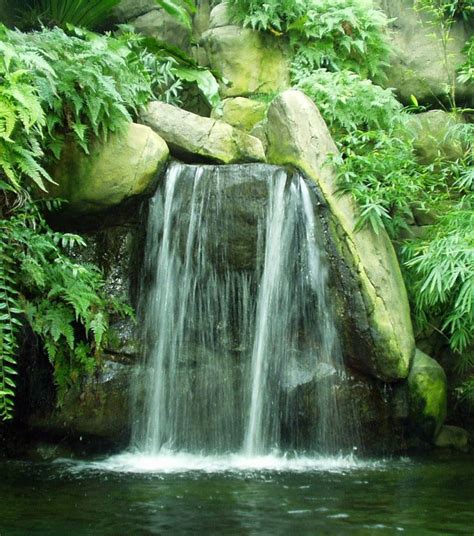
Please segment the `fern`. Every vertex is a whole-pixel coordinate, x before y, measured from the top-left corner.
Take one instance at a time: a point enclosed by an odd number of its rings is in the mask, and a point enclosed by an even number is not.
[[[348,69],[364,76],[380,77],[387,60],[389,49],[384,33],[387,25],[387,20],[383,12],[375,8],[371,0],[287,0],[283,1],[273,0],[262,2],[251,0],[229,0],[229,8],[235,21],[261,31],[270,31],[278,35],[283,35],[287,37],[293,52],[293,73],[310,72],[318,68],[325,68],[331,71]]]

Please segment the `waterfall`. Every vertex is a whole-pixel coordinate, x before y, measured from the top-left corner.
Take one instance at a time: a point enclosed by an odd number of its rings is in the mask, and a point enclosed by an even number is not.
[[[348,426],[338,409],[337,390],[345,375],[328,289],[328,268],[314,194],[301,176],[278,167],[260,164],[233,166],[191,166],[176,163],[170,166],[164,182],[150,201],[143,278],[143,299],[139,316],[144,334],[144,371],[136,387],[136,416],[134,421],[133,442],[140,452],[155,455],[163,451],[196,453],[212,455],[240,452],[249,457],[289,451],[336,453],[347,443]]]

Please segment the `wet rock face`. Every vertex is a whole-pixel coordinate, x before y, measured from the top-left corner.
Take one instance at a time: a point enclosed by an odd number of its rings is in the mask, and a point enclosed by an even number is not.
[[[289,90],[278,96],[271,104],[267,116],[268,159],[271,163],[295,166],[314,182],[326,208],[323,214],[327,231],[327,246],[338,290],[337,309],[344,341],[344,352],[351,365],[384,381],[397,381],[407,377],[414,350],[414,338],[405,286],[394,250],[387,234],[383,231],[377,234],[367,227],[355,232],[358,210],[351,196],[341,196],[337,194],[336,172],[327,162],[329,155],[338,152],[326,125],[314,103],[303,93],[297,90]]]
[[[84,442],[90,441],[94,444],[101,441],[106,446],[125,446],[129,439],[131,424],[131,386],[136,375],[140,373],[139,358],[139,341],[136,321],[131,318],[118,318],[111,318],[111,331],[108,344],[95,372],[69,390],[61,407],[55,406],[51,375],[48,371],[47,360],[38,355],[34,359],[38,363],[31,381],[24,394],[28,399],[23,418],[27,419],[29,428],[38,434],[77,441],[82,438]],[[104,272],[106,294],[112,299],[121,299],[133,306],[137,304],[140,282],[140,264],[142,256],[142,224],[139,219],[126,225],[99,230],[86,236],[87,246],[80,254],[80,262],[95,262]]]

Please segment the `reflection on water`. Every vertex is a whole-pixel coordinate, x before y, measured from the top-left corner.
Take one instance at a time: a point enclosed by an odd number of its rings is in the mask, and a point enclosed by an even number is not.
[[[470,458],[451,460],[411,460],[359,462],[352,458],[319,459],[266,457],[257,461],[265,467],[258,469],[235,457],[210,458],[184,455],[167,458],[165,454],[153,459],[139,459],[132,455],[123,455],[102,461],[84,462],[59,461],[54,463],[0,462],[0,535],[40,535],[201,534],[316,534],[378,534],[437,535],[474,534],[474,460]],[[119,467],[132,472],[118,472]]]

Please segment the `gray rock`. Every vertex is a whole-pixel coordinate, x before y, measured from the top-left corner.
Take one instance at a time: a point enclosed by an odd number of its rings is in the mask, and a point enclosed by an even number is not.
[[[156,101],[149,104],[141,115],[141,120],[166,140],[174,154],[189,159],[202,159],[226,164],[244,162],[265,162],[265,154],[261,141],[221,121],[202,117],[161,102]]]
[[[210,14],[209,29],[219,28],[225,26],[233,25],[234,24],[228,12],[228,2],[225,1],[220,3],[212,9]]]
[[[29,418],[29,425],[34,430],[50,434],[77,439],[83,436],[121,443],[125,442],[128,438],[130,430],[131,408],[131,386],[135,375],[140,372],[139,367],[108,360],[104,362],[100,370],[94,375],[88,378],[85,384],[80,389],[70,389],[65,398],[63,405],[50,413],[41,413],[33,412]]]
[[[113,10],[113,15],[116,20],[121,23],[127,22],[134,18],[138,17],[151,11],[157,9],[157,4],[155,0],[122,0]]]
[[[181,23],[176,19],[161,9],[154,9],[128,22],[138,31],[145,35],[176,46],[184,50],[189,50],[191,39],[191,30]]]
[[[281,165],[292,165],[299,169],[316,183],[328,207],[329,227],[341,260],[335,267],[343,281],[343,294],[352,296],[345,306],[341,306],[339,314],[345,317],[346,341],[345,352],[353,357],[354,365],[385,381],[395,381],[407,377],[414,350],[414,339],[406,290],[396,255],[387,234],[381,231],[377,234],[367,227],[356,232],[357,208],[351,196],[340,196],[337,192],[335,171],[327,162],[328,155],[338,153],[326,125],[314,103],[300,91],[290,90],[277,97],[271,104],[267,114],[268,162]]]
[[[446,88],[456,76],[456,68],[465,61],[462,50],[469,37],[469,29],[460,21],[453,26],[447,48],[447,55],[445,56],[442,43],[435,27],[430,22],[428,14],[415,11],[413,7],[413,0],[377,0],[380,6],[390,19],[394,19],[391,23],[391,41],[393,52],[387,74],[386,86],[395,88],[402,101],[410,104],[410,96],[415,95],[419,102],[424,104],[434,102],[440,99],[445,100],[446,94]],[[458,85],[457,93],[460,100],[471,106],[474,102],[474,86]]]
[[[275,37],[249,29],[245,29],[238,26],[224,26],[212,29],[203,34],[201,42],[206,50],[209,66],[222,74],[224,78],[230,82],[230,86],[221,86],[222,96],[246,96],[256,93],[275,93],[290,87],[288,52],[285,46]]]

